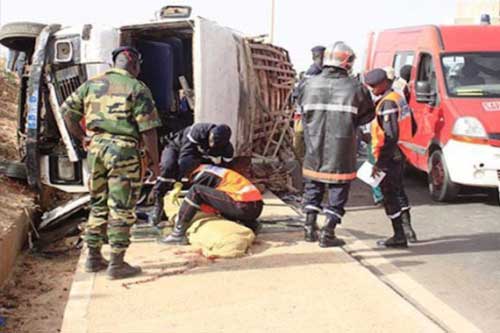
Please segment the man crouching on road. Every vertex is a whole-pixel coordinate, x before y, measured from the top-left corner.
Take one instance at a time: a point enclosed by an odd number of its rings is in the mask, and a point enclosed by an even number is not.
[[[392,90],[392,81],[388,79],[385,70],[379,68],[368,72],[365,76],[365,83],[372,88],[374,96],[382,96],[376,104],[376,120],[372,124],[372,149],[375,160],[373,171],[374,176],[382,171],[387,173],[380,186],[384,197],[384,207],[387,215],[393,224],[394,236],[383,242],[386,247],[407,247],[407,240],[416,241],[416,236],[411,226],[408,198],[404,190],[402,177],[403,169],[403,156],[398,146],[401,130],[411,131],[411,112],[404,97]]]
[[[346,243],[335,236],[335,226],[340,223],[345,212],[344,207],[347,201],[351,181],[356,178],[356,139],[357,127],[370,122],[374,117],[374,106],[368,89],[350,75],[355,57],[353,50],[343,42],[337,42],[326,49],[323,62],[324,68],[322,73],[307,80],[299,94],[299,102],[303,111],[303,122],[306,151],[303,168],[303,175],[306,180],[304,195],[304,210],[306,214],[305,229],[305,241],[315,242],[318,238],[317,231],[317,216],[320,212],[325,190],[328,189],[328,205],[322,210],[326,215],[326,223],[322,229],[319,238],[319,246],[324,247],[342,246]]]
[[[107,274],[110,279],[120,279],[140,274],[140,267],[133,267],[124,261],[125,252],[130,243],[130,228],[136,222],[135,207],[141,185],[141,166],[139,144],[141,140],[152,163],[154,177],[159,176],[157,137],[156,129],[161,123],[149,89],[143,83],[136,79],[140,70],[140,53],[133,47],[123,47],[113,51],[114,68],[86,82],[71,95],[62,106],[62,112],[66,124],[70,132],[84,147],[88,152],[87,160],[90,173],[89,187],[91,198],[91,210],[84,237],[90,251],[85,266],[86,272],[97,272],[107,268]],[[111,249],[111,259],[109,263],[101,256],[101,249],[104,239],[104,226],[108,223],[108,236]],[[89,139],[79,123],[84,118],[86,122],[87,133],[93,133]]]
[[[261,213],[263,208],[263,199],[259,190],[247,179],[236,171],[212,165],[208,165],[204,164],[197,168],[191,175],[191,180],[193,184],[183,201],[176,219],[173,232],[169,235],[159,240],[160,243],[169,244],[186,245],[188,241],[186,236],[186,232],[190,225],[196,213],[200,210],[209,213],[216,213],[229,220],[238,222],[257,233],[260,228],[260,224],[257,220]],[[176,197],[169,200],[175,201]]]

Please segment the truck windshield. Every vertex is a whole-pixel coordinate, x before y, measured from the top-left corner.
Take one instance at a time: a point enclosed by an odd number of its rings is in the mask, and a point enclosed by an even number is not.
[[[451,54],[446,54],[442,56],[442,63],[448,95],[454,97],[500,97],[500,52],[496,53],[489,52],[487,53],[473,53]]]

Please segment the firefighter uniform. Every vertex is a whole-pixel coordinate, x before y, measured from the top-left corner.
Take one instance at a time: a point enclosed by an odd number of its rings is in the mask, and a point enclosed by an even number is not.
[[[230,142],[231,130],[227,125],[218,125],[210,123],[197,123],[177,133],[162,152],[160,164],[161,174],[157,181],[153,190],[153,194],[155,199],[155,207],[151,217],[152,224],[157,225],[161,220],[163,213],[163,198],[167,192],[171,190],[175,182],[179,181],[195,169],[202,163],[209,163],[219,165],[224,165],[232,161],[234,153],[234,148]],[[213,132],[215,146],[211,147],[209,143],[209,136]]]
[[[318,240],[316,220],[319,213],[324,212],[327,218],[326,223],[319,234],[319,245],[323,247],[342,246],[344,241],[336,237],[334,230],[341,220],[345,212],[344,207],[347,201],[351,181],[356,178],[356,139],[357,127],[370,122],[374,116],[374,106],[369,91],[360,82],[349,75],[355,57],[352,49],[341,42],[329,46],[325,53],[324,68],[321,74],[310,78],[305,82],[299,95],[299,103],[303,112],[304,135],[306,150],[303,166],[303,175],[306,181],[304,193],[304,210],[306,217],[304,226],[305,232],[304,240],[312,242]],[[322,202],[326,191],[328,191],[328,204],[323,208]]]
[[[185,198],[180,208],[172,234],[159,241],[166,244],[186,244],[187,240],[185,236],[187,230],[196,213],[200,210],[207,213],[216,213],[229,220],[241,223],[256,232],[259,230],[259,224],[257,220],[261,213],[263,208],[263,202],[261,193],[249,180],[235,171],[228,169],[211,165],[201,165],[192,174],[192,180],[193,184]]]
[[[384,196],[384,207],[387,215],[391,221],[395,230],[395,234],[403,227],[405,238],[412,240],[416,237],[410,223],[410,208],[409,201],[404,189],[403,182],[403,177],[404,157],[398,145],[399,138],[412,134],[412,123],[411,112],[405,98],[391,89],[382,96],[376,106],[376,119],[372,124],[372,149],[376,167],[387,174],[381,183],[380,187]],[[402,245],[407,241],[401,241]]]

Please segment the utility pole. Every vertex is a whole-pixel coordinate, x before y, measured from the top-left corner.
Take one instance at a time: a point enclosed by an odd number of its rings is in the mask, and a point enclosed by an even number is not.
[[[272,3],[271,8],[271,22],[269,40],[272,45],[274,41],[275,20],[275,14],[276,0],[271,0]]]

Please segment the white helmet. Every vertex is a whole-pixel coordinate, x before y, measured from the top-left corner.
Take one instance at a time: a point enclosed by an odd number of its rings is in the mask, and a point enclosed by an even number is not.
[[[352,69],[353,64],[356,57],[352,48],[343,42],[339,41],[334,44],[327,47],[324,54],[323,66],[330,66],[342,68],[350,72]]]

